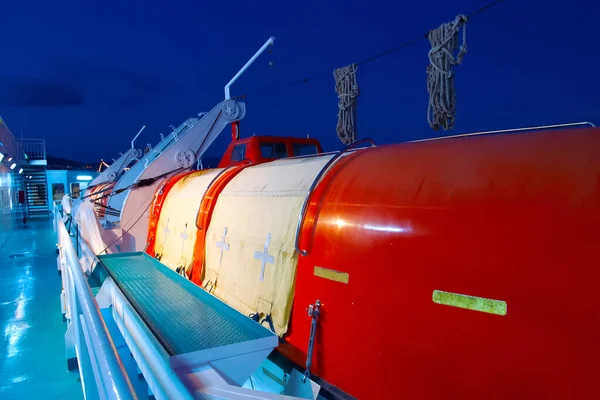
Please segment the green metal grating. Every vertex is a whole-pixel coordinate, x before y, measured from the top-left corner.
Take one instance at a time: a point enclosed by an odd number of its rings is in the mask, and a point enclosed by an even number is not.
[[[176,355],[234,344],[272,336],[271,332],[221,301],[143,252],[103,255],[98,257],[101,263],[150,329],[165,348],[169,354]]]

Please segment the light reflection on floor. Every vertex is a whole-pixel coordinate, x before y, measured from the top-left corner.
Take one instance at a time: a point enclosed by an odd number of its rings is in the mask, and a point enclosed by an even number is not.
[[[55,237],[50,220],[28,222],[26,227],[18,224],[13,228],[4,220],[0,227],[3,232],[1,236],[5,240],[0,250],[0,329],[3,339],[0,349],[0,399],[59,398],[68,398],[72,400],[83,398],[78,372],[67,372],[65,355],[64,338],[66,327],[60,312],[60,301],[61,281],[56,268]],[[13,230],[7,235],[9,229]]]

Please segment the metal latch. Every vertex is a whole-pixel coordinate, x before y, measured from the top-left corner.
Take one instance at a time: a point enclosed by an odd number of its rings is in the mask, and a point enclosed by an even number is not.
[[[312,318],[310,335],[309,340],[307,356],[306,365],[306,370],[304,376],[304,382],[306,382],[306,378],[310,378],[310,372],[312,361],[312,357],[314,349],[314,342],[316,334],[317,320],[320,314],[320,309],[323,304],[321,304],[320,300],[316,300],[314,305],[312,304],[307,308],[308,316]]]

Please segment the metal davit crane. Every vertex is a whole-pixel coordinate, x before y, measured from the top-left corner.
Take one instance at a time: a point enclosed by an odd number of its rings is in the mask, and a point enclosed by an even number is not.
[[[190,170],[227,125],[242,120],[246,111],[245,104],[229,97],[229,88],[269,46],[274,43],[274,37],[270,37],[263,45],[225,86],[226,98],[208,112],[200,113],[198,118],[189,118],[165,137],[153,148],[142,157],[126,173],[122,174],[113,187],[104,185],[104,191],[95,201],[101,203],[104,228],[115,230],[114,236],[119,237],[117,243],[122,251],[144,250],[146,243],[134,240],[142,234],[144,238],[147,231],[148,210],[157,187],[170,176],[181,171]],[[103,172],[103,178],[115,177],[115,171],[108,171],[110,168]],[[132,148],[122,158],[134,152],[132,140]]]

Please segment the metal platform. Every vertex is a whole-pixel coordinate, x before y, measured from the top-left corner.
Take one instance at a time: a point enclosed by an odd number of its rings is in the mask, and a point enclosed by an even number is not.
[[[101,263],[120,289],[149,328],[171,356],[216,348],[275,336],[270,331],[238,312],[186,279],[143,252],[103,255],[98,257]]]
[[[292,397],[279,395],[286,387],[264,385],[255,391],[251,378],[279,342],[277,336],[143,253],[135,253],[101,256],[90,277],[86,276],[58,210],[55,206],[55,223],[59,238],[59,252],[57,266],[63,279],[63,289],[61,307],[68,324],[65,340],[67,359],[76,361],[85,395],[89,399],[111,398],[125,399],[144,398],[150,394],[156,399],[232,398],[273,400]],[[314,387],[314,382],[307,380],[306,386]]]

